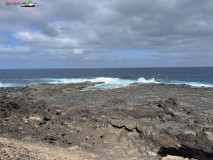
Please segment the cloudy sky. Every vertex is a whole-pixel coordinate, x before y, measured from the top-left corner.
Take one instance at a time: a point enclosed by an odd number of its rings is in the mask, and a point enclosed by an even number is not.
[[[18,6],[0,6],[0,68],[64,68],[109,67],[149,67],[204,66],[213,66],[213,0],[62,0],[34,0],[39,5],[34,8],[26,8]],[[1,0],[2,3],[7,1]]]

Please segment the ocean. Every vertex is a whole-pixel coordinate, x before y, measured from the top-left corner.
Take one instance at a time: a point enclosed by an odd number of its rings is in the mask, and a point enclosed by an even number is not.
[[[0,87],[11,87],[24,86],[42,82],[53,83],[72,83],[88,81],[97,82],[106,82],[103,84],[97,85],[89,89],[103,89],[124,87],[130,84],[135,82],[150,83],[158,83],[181,84],[185,84],[190,85],[196,87],[213,87],[213,67],[195,67],[191,68],[110,68],[76,69],[0,69]]]

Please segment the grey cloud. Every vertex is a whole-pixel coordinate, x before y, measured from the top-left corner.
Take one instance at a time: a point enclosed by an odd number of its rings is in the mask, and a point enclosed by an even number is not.
[[[66,0],[62,2],[58,0],[38,1],[39,6],[34,8],[2,7],[0,11],[1,15],[0,19],[1,23],[0,28],[0,43],[9,42],[2,34],[6,32],[11,32],[14,37],[21,43],[20,47],[29,47],[32,59],[44,59],[51,64],[55,64],[52,62],[58,59],[57,65],[66,65],[73,64],[78,65],[73,61],[83,62],[85,66],[89,66],[95,63],[105,66],[114,65],[113,59],[117,60],[119,66],[132,66],[132,63],[139,66],[148,66],[152,65],[157,66],[156,60],[163,65],[168,66],[173,64],[177,66],[186,65],[207,65],[211,65],[210,61],[213,60],[213,50],[211,42],[213,41],[213,21],[212,17],[213,11],[213,1],[209,0],[157,0],[108,0],[104,1],[94,0],[80,1],[72,0]],[[146,57],[131,58],[120,55],[108,56],[107,53],[120,50],[145,50],[143,49],[156,50],[157,54]],[[20,50],[16,50],[14,45],[13,50],[18,54],[27,57],[30,55]],[[30,27],[36,27],[39,29],[34,31]],[[0,50],[0,55],[7,51]],[[74,63],[67,63],[69,61]]]

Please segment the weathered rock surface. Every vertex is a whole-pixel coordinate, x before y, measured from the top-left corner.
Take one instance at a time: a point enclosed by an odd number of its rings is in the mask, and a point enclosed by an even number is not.
[[[57,159],[75,159],[71,153],[73,150],[77,154],[76,159],[105,159],[151,159],[155,160],[180,159],[196,159],[200,160],[213,159],[213,113],[211,109],[212,103],[207,100],[213,98],[213,93],[209,92],[204,92],[207,88],[191,88],[187,86],[170,85],[136,84],[129,87],[107,90],[88,90],[82,91],[83,88],[95,85],[94,83],[88,82],[76,84],[39,84],[26,87],[16,88],[0,88],[0,159],[38,159],[45,155],[43,159],[54,159],[55,153],[51,151],[51,146],[61,150],[61,154],[57,154]],[[39,146],[44,148],[46,152],[39,150]],[[199,103],[194,103],[194,101],[199,101]],[[34,147],[38,150],[33,151]]]

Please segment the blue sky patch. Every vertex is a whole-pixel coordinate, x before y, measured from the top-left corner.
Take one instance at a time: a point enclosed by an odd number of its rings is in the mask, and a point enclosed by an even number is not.
[[[4,36],[8,38],[9,40],[8,46],[9,45],[20,45],[20,43],[17,39],[12,36],[12,33],[7,32],[3,34],[5,35]]]
[[[154,50],[122,50],[118,51],[115,51],[107,54],[114,55],[128,56],[131,57],[141,57],[141,56],[154,54],[158,51]]]

